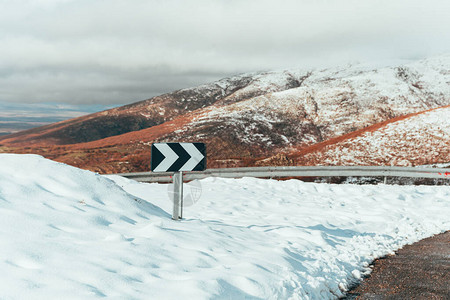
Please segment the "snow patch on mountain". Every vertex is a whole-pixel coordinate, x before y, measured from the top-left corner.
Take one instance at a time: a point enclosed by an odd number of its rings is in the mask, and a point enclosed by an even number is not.
[[[204,128],[223,127],[242,143],[249,145],[255,144],[270,147],[274,145],[283,148],[293,145],[299,147],[306,146],[335,137],[399,116],[450,104],[450,74],[447,69],[450,64],[449,55],[395,67],[386,67],[377,69],[362,65],[354,65],[326,70],[269,72],[252,76],[252,80],[248,85],[219,101],[204,111],[199,113],[183,131],[186,135],[208,136]]]
[[[360,136],[328,146],[323,151],[306,154],[303,159],[313,164],[320,161],[320,164],[329,165],[381,165],[414,166],[429,164],[430,162],[443,163],[450,161],[450,150],[449,146],[450,136],[450,107],[444,107],[430,111],[399,121],[391,123],[380,129],[372,132],[367,132]]]

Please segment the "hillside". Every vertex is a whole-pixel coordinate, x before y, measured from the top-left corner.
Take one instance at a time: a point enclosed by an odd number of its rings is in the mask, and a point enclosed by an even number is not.
[[[293,150],[283,156],[290,164],[301,165],[364,165],[427,166],[447,167],[450,163],[450,152],[448,146],[450,139],[450,121],[447,117],[450,113],[450,105],[422,112],[410,114],[390,119],[347,134],[305,147]],[[256,162],[260,165],[274,165],[279,154]]]
[[[24,131],[11,135],[0,137],[0,152],[38,153],[53,159],[99,172],[120,172],[148,170],[149,148],[151,143],[157,141],[193,141],[206,142],[208,149],[208,167],[219,167],[253,165],[264,159],[278,155],[272,162],[276,164],[306,163],[331,164],[332,159],[321,156],[298,159],[295,154],[314,146],[387,121],[436,108],[450,105],[450,54],[402,65],[383,67],[356,65],[320,70],[295,70],[246,74],[193,88],[181,90],[125,106],[74,119]],[[363,162],[372,164],[383,163],[374,159]],[[424,159],[429,163],[437,163],[432,159]]]
[[[411,116],[406,118],[384,124],[378,128],[361,132],[353,137],[342,139],[311,151],[305,151],[302,155],[293,153],[292,156],[297,163],[312,165],[320,164],[327,165],[380,165],[413,166],[450,162],[450,118],[450,105]]]

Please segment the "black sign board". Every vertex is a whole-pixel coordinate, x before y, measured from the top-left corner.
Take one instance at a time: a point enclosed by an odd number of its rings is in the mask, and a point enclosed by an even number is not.
[[[206,148],[204,143],[153,143],[151,149],[151,171],[156,172],[168,172],[191,171],[202,171],[206,169]]]

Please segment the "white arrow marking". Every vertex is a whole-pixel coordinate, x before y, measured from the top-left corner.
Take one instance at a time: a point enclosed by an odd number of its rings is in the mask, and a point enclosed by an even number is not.
[[[187,152],[191,157],[181,168],[180,171],[192,171],[197,165],[204,157],[204,155],[191,143],[180,143],[181,145]]]
[[[157,172],[164,172],[168,170],[174,163],[179,157],[167,144],[160,143],[162,144],[154,144],[154,145],[165,157],[161,163],[152,171]]]

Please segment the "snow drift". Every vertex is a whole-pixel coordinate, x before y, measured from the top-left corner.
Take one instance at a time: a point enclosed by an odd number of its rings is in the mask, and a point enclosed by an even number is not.
[[[167,195],[167,185],[138,183],[116,176],[106,177],[31,155],[0,154],[0,297],[6,299],[92,299],[106,297],[113,299],[212,299],[243,299],[335,299],[370,270],[369,265],[374,258],[390,253],[406,244],[450,229],[450,188],[430,186],[367,186],[315,184],[292,180],[284,182],[247,178],[237,180],[216,178],[202,179],[203,195],[199,202],[185,210],[185,219],[180,222],[171,221],[169,212],[171,205]]]

